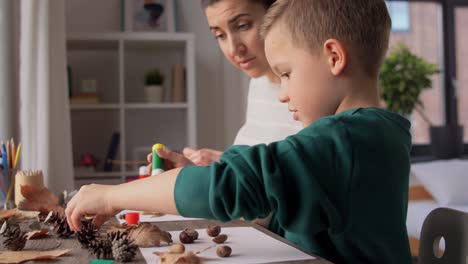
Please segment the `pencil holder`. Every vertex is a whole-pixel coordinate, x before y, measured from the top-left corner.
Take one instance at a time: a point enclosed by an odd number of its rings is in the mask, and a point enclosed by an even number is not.
[[[16,205],[18,206],[20,202],[24,200],[25,199],[21,192],[21,186],[26,185],[28,185],[41,189],[44,187],[43,173],[39,170],[35,171],[19,171],[16,173],[15,180],[15,198],[14,200]]]
[[[17,170],[18,169],[9,169],[8,171],[2,170],[0,170],[0,191],[1,189],[0,199],[2,203],[4,209],[10,209],[14,207],[14,196],[13,191],[14,193],[14,175],[16,174]]]

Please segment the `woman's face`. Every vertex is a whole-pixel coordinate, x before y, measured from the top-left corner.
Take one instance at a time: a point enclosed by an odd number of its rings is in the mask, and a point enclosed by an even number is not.
[[[207,7],[205,11],[211,32],[217,40],[221,49],[228,60],[236,67],[240,69],[252,78],[268,75],[271,71],[265,56],[264,43],[259,34],[259,29],[266,11],[263,5],[247,0],[223,0]]]

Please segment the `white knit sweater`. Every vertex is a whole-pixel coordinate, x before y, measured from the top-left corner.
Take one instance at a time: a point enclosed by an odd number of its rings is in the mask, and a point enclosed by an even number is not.
[[[281,140],[290,135],[295,134],[302,129],[300,122],[293,120],[293,114],[288,111],[288,104],[279,102],[278,98],[280,90],[280,85],[271,82],[266,76],[250,80],[247,102],[246,121],[237,134],[234,143],[236,145],[253,145],[263,143],[269,143]]]

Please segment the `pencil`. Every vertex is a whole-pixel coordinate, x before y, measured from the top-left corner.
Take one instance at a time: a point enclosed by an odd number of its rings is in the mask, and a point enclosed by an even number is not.
[[[21,152],[21,149],[22,145],[23,144],[19,143],[15,154],[16,154],[14,162],[14,164],[13,168],[15,168],[16,169],[18,165]]]
[[[11,151],[10,149],[11,157],[11,168],[14,168],[14,161],[16,156],[15,152],[16,154],[16,149],[14,140],[12,137],[10,145]]]
[[[9,182],[8,165],[8,159],[6,147],[4,143],[2,141],[2,158],[4,169],[5,189],[9,187]],[[7,191],[6,189],[5,192]]]
[[[1,144],[2,158],[2,163],[5,171],[6,170],[8,169],[8,155],[5,144],[2,140]]]
[[[8,139],[5,146],[6,147],[7,159],[7,164],[8,168],[11,168],[12,166],[11,155],[10,142]]]

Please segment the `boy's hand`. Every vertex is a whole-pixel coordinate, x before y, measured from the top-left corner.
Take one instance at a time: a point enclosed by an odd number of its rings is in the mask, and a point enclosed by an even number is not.
[[[79,192],[75,195],[67,205],[65,212],[69,226],[74,231],[80,231],[81,218],[85,216],[95,216],[95,224],[98,226],[102,224],[108,217],[113,216],[118,213],[118,210],[112,207],[112,202],[110,198],[110,194],[112,191],[113,186],[92,184],[81,187]]]
[[[201,166],[206,166],[211,165],[212,162],[219,162],[223,152],[211,149],[198,149],[200,150],[190,148],[186,147],[188,148],[184,148],[183,153],[186,158],[187,158],[196,165]]]
[[[184,167],[190,165],[195,165],[189,159],[183,156],[183,155],[176,152],[165,150],[157,150],[158,155],[164,160],[164,164],[165,170],[170,170],[176,168]],[[151,172],[152,170],[152,153],[151,153],[147,155],[147,160],[149,164],[148,167],[148,171]]]

